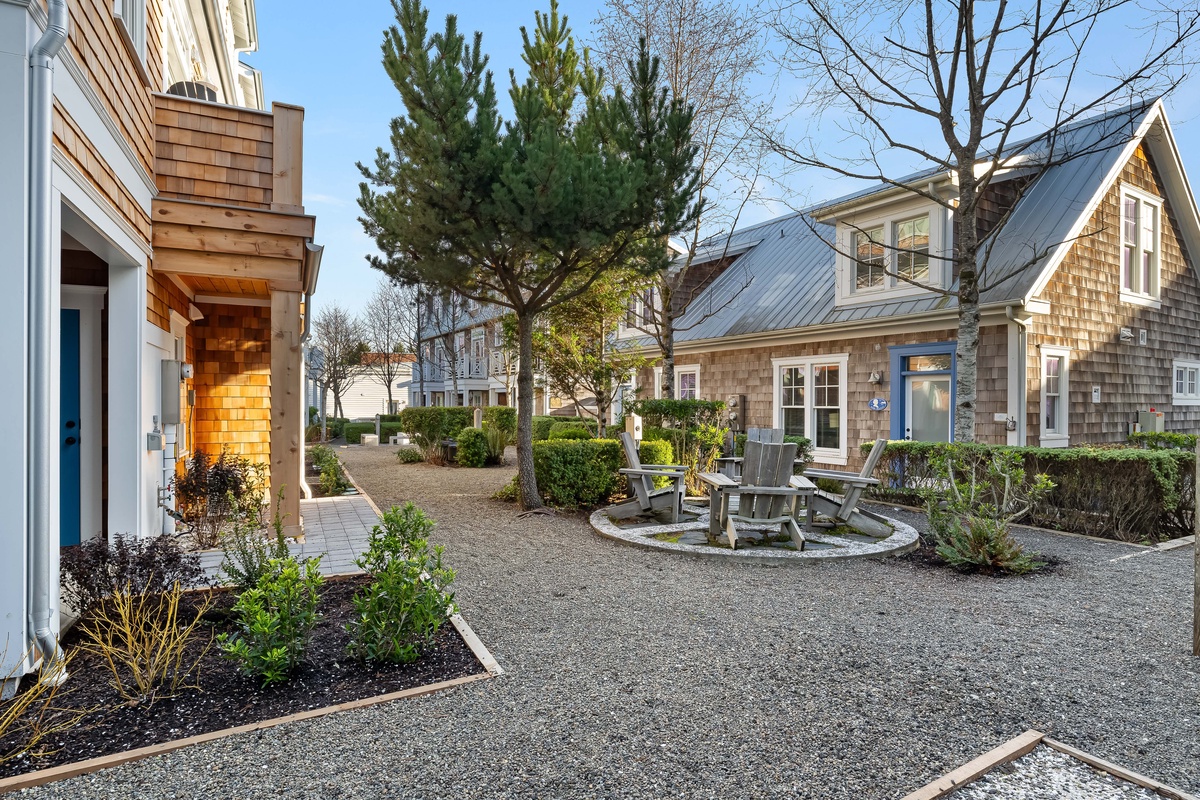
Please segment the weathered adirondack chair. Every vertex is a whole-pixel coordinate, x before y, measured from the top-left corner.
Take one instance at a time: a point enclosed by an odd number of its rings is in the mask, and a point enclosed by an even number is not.
[[[631,497],[627,501],[609,506],[607,510],[608,515],[616,519],[634,516],[659,513],[665,511],[669,512],[670,522],[675,523],[679,521],[685,489],[686,466],[672,465],[641,464],[636,442],[628,432],[620,432],[619,437],[629,466],[618,471],[628,479]],[[666,487],[655,489],[654,478],[666,478],[670,481]]]
[[[877,515],[857,507],[865,489],[880,482],[871,476],[884,451],[887,441],[881,438],[875,442],[860,473],[808,468],[803,475],[813,481],[822,478],[843,482],[845,489],[840,500],[829,494],[818,491],[811,500],[816,511],[833,519],[835,524],[845,524],[869,535],[886,536],[892,529]]]
[[[733,550],[737,547],[737,523],[762,527],[779,526],[780,533],[789,533],[797,548],[803,550],[805,543],[804,535],[796,519],[799,497],[812,495],[812,487],[807,481],[793,482],[792,471],[797,449],[796,443],[768,443],[747,440],[740,479],[737,483],[722,473],[700,474],[700,479],[714,489],[712,493],[710,533],[723,529]],[[737,499],[736,507],[731,501],[734,494]]]
[[[751,441],[772,444],[783,443],[784,429],[752,427],[747,429],[747,444]],[[741,470],[742,457],[733,456],[719,458],[715,460],[719,472],[735,480],[739,478]]]

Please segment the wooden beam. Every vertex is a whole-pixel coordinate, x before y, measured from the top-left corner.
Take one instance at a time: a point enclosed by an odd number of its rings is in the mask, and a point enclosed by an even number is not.
[[[155,248],[166,248],[245,255],[252,255],[299,260],[303,258],[305,252],[304,239],[300,237],[240,230],[222,229],[192,225],[181,225],[163,222],[153,225],[152,243]]]
[[[189,225],[301,237],[307,239],[313,236],[315,228],[314,216],[227,205],[155,197],[152,204],[152,223],[167,222],[183,225]]]
[[[272,109],[274,122],[272,180],[272,210],[293,213],[303,213],[302,184],[303,124],[304,109],[297,107],[273,102]]]
[[[298,292],[274,291],[271,296],[271,345],[270,356],[271,380],[270,480],[273,512],[282,518],[285,534],[303,542],[304,535],[299,504],[302,492],[305,420],[301,412],[302,347],[300,341],[300,310],[302,295]],[[279,496],[280,489],[285,490],[282,503]]]
[[[1035,730],[1029,730],[927,785],[905,796],[902,800],[937,800],[946,796],[966,784],[977,779],[998,765],[1014,760],[1032,751],[1044,739],[1044,734]]]
[[[225,254],[163,248],[155,248],[153,268],[156,273],[170,273],[221,278],[257,279],[272,281],[300,281],[300,262],[269,257]]]
[[[197,293],[194,298],[195,303],[260,307],[270,307],[271,303],[270,298],[265,296],[246,295],[231,293]]]

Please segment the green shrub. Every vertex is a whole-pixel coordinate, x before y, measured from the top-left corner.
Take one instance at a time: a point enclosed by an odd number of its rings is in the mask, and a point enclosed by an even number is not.
[[[291,558],[284,532],[283,520],[277,509],[273,522],[273,535],[268,536],[266,531],[257,525],[235,525],[232,531],[222,541],[224,556],[220,569],[228,582],[243,591],[257,585],[268,571],[270,562]],[[278,507],[283,504],[284,490],[280,489]]]
[[[533,449],[535,472],[539,488],[545,501],[552,505],[566,507],[590,507],[606,502],[620,484],[621,479],[618,470],[625,465],[621,444],[614,440],[589,439],[585,441],[560,440],[536,442]]]
[[[970,444],[960,446],[985,452],[1010,451],[1020,455],[1029,474],[1045,474],[1056,486],[1018,521],[1044,527],[1133,542],[1156,541],[1190,534],[1195,511],[1194,493],[1195,455],[1187,450],[1125,448],[1044,448]],[[870,491],[875,498],[914,505],[923,503],[923,491],[941,484],[930,460],[940,445],[927,442],[889,441],[874,475],[881,483]],[[863,452],[869,452],[872,443],[863,444]]]
[[[585,426],[572,424],[556,423],[551,429],[547,439],[551,441],[556,440],[584,440],[594,438],[592,434]]]
[[[504,406],[491,406],[484,409],[483,414],[483,425],[485,429],[498,429],[506,433],[511,440],[517,433],[517,412],[514,407]]]
[[[179,502],[179,509],[185,522],[189,524],[197,547],[201,549],[214,548],[231,525],[244,519],[259,520],[264,500],[264,466],[223,450],[215,460],[198,448],[185,463],[183,473],[172,479],[172,485]]]
[[[1197,435],[1171,432],[1137,432],[1128,434],[1127,441],[1130,445],[1146,449],[1170,449],[1185,450],[1194,452],[1197,444]]]
[[[424,458],[420,449],[405,447],[397,451],[397,458],[400,463],[409,464],[423,462]]]
[[[553,426],[564,422],[582,424],[594,434],[598,431],[598,422],[593,419],[586,419],[576,416],[572,417],[566,416],[533,416],[532,421],[533,441],[548,440],[550,431]]]
[[[639,445],[639,458],[643,464],[654,464],[667,465],[675,463],[673,446],[669,440],[655,440],[643,439]]]
[[[796,458],[804,463],[796,471],[798,475],[813,460],[813,447],[811,441],[805,437],[786,435],[782,438],[785,443],[797,443],[797,453]],[[743,456],[746,442],[748,438],[746,434],[737,434],[734,438],[735,456]],[[841,494],[841,488],[836,492]]]
[[[319,571],[319,558],[310,558],[301,564],[292,558],[268,561],[265,573],[254,587],[243,592],[238,598],[233,610],[237,617],[235,634],[221,634],[218,638],[219,647],[245,674],[260,676],[265,685],[286,681],[302,658],[309,634],[320,618],[317,608],[322,577]]]
[[[499,465],[504,463],[505,450],[512,439],[511,435],[501,427],[488,427],[485,422],[485,430],[488,452],[488,463]]]
[[[403,509],[394,507],[383,515],[381,523],[373,529],[368,550],[355,561],[372,579],[370,585],[354,596],[356,616],[346,627],[350,637],[349,652],[360,660],[405,663],[413,661],[432,643],[437,631],[453,610],[453,595],[445,591],[454,578],[454,571],[442,565],[442,547],[435,547],[431,552],[425,537],[435,524],[419,509],[409,502]]]
[[[465,467],[483,467],[487,464],[489,453],[487,435],[482,429],[466,428],[459,432],[456,439],[457,448],[456,453],[456,462]]]
[[[512,480],[505,484],[491,496],[493,499],[505,502],[517,502],[520,497],[519,481],[518,476],[514,476]]]
[[[333,449],[325,445],[316,445],[309,448],[308,453],[309,458],[319,473],[319,487],[325,495],[335,495],[342,494],[352,486],[346,477],[339,459]]]
[[[433,406],[431,407],[412,407],[404,409],[397,415],[399,430],[415,435],[419,434],[428,439],[439,439],[454,438],[461,429],[472,427],[474,422],[474,407],[455,407]]]
[[[972,514],[948,515],[938,525],[936,536],[936,553],[951,566],[964,571],[978,571],[990,574],[997,573],[1023,574],[1041,569],[1047,563],[1035,559],[1025,552],[1022,546],[1013,539],[1007,525],[1001,521],[993,518]]]
[[[726,421],[724,417],[725,403],[720,401],[666,399],[641,399],[628,402],[624,412],[642,415],[643,425],[670,428],[688,428],[698,425],[723,426]]]

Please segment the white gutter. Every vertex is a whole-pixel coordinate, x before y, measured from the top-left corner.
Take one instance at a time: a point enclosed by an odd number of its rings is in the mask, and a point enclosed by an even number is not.
[[[53,77],[54,60],[67,40],[69,21],[66,0],[48,0],[48,26],[30,51],[30,182],[29,189],[30,245],[28,282],[30,287],[29,324],[29,413],[28,468],[30,519],[28,535],[31,590],[29,620],[42,659],[41,680],[58,684],[67,679],[52,622],[57,598],[51,596],[56,576],[52,574],[58,533],[50,529],[52,502],[51,450],[58,446],[51,410],[59,406],[52,402],[51,379],[55,361],[51,351],[53,316],[53,293],[58,282],[53,272],[52,233],[52,184],[51,180]]]

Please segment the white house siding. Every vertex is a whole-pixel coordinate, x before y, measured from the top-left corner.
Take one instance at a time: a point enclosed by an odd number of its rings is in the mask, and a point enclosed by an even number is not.
[[[372,418],[377,414],[389,414],[387,399],[387,388],[377,377],[370,375],[358,375],[342,391],[342,416],[351,419]],[[392,398],[398,411],[410,405],[409,384],[412,369],[405,365],[393,381]],[[334,394],[330,391],[326,395],[326,413],[330,416],[335,415]]]

